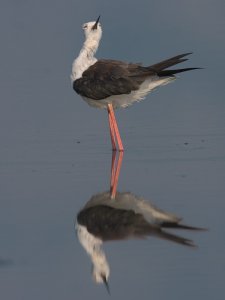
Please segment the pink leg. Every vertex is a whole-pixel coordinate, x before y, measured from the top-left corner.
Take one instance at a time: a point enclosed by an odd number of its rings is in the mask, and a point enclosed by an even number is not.
[[[119,154],[118,160],[114,176],[114,180],[111,190],[111,198],[114,199],[115,199],[117,189],[118,181],[120,173],[123,157],[123,151],[120,151]]]
[[[115,133],[113,123],[109,109],[108,110],[108,117],[109,123],[110,133],[112,146],[112,150],[116,150],[116,146]]]
[[[112,123],[114,130],[118,145],[119,149],[119,151],[124,151],[122,140],[120,136],[119,130],[118,127],[115,116],[112,104],[108,104],[108,112],[111,118],[112,122]]]
[[[115,176],[115,171],[116,155],[116,151],[113,151],[112,154],[111,169],[111,176],[110,189],[110,193],[112,192],[113,184],[114,186]]]

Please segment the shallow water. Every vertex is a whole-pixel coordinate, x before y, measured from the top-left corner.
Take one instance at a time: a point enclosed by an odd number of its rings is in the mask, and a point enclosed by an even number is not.
[[[6,299],[40,299],[71,297],[88,297],[94,293],[100,299],[106,296],[104,288],[93,283],[91,276],[91,264],[89,258],[79,244],[74,231],[74,221],[78,212],[91,197],[92,195],[109,189],[111,154],[109,140],[100,142],[104,137],[99,134],[87,135],[82,137],[83,142],[77,143],[72,135],[59,140],[50,135],[47,139],[29,137],[27,132],[26,142],[21,142],[19,158],[13,155],[15,149],[7,148],[8,160],[1,163],[2,206],[1,213],[1,261],[11,262],[1,264],[1,289]],[[224,143],[220,135],[208,136],[156,135],[148,136],[148,131],[139,126],[134,131],[140,130],[139,135],[131,134],[126,137],[127,146],[120,176],[118,191],[129,191],[150,200],[159,207],[170,212],[175,213],[184,218],[184,223],[209,228],[210,232],[185,232],[181,235],[194,240],[199,247],[197,251],[151,237],[147,240],[120,242],[110,242],[103,245],[111,266],[110,286],[112,295],[120,299],[127,297],[134,300],[142,289],[143,295],[148,295],[151,289],[151,297],[159,299],[178,297],[185,299],[198,297],[209,299],[215,294],[224,295],[223,280],[224,269],[222,264],[224,253],[223,229],[224,187],[223,181],[225,169],[223,154],[219,152],[220,143]],[[143,141],[144,147],[137,146]]]
[[[105,299],[107,292],[103,286],[95,284],[91,277],[91,262],[76,238],[74,226],[76,215],[93,195],[109,190],[111,158],[111,149],[106,112],[89,108],[71,89],[69,79],[70,68],[74,52],[78,53],[82,39],[79,25],[89,17],[93,19],[93,11],[87,15],[84,4],[82,16],[74,21],[75,4],[57,2],[56,10],[52,10],[53,3],[49,0],[43,9],[25,1],[19,5],[9,2],[4,4],[7,9],[0,19],[4,24],[0,29],[3,33],[2,50],[3,56],[0,73],[1,83],[0,138],[0,188],[1,192],[0,227],[0,287],[2,300],[49,299]],[[152,237],[147,239],[105,243],[104,248],[111,267],[110,283],[111,297],[118,299],[136,299],[141,296],[146,299],[225,299],[224,281],[225,269],[224,261],[225,245],[224,239],[225,179],[225,110],[223,85],[224,53],[223,14],[215,14],[204,1],[205,15],[209,11],[210,18],[205,18],[193,3],[197,20],[208,20],[214,17],[217,22],[203,24],[190,33],[189,19],[182,18],[182,28],[177,28],[177,20],[171,11],[167,11],[163,19],[169,21],[154,29],[154,45],[151,44],[151,60],[164,59],[180,47],[198,49],[196,55],[191,58],[191,65],[207,65],[208,69],[184,75],[176,82],[153,93],[145,101],[130,108],[116,112],[125,150],[118,186],[119,192],[130,192],[149,200],[158,207],[182,217],[185,224],[209,228],[208,232],[182,232],[182,236],[192,240],[199,246],[195,250]],[[107,57],[122,58],[140,57],[149,62],[149,50],[133,45],[131,37],[124,46],[113,47],[110,35],[115,41],[118,30],[116,22],[111,23],[113,13],[118,14],[117,4],[112,4],[110,14],[102,2],[96,3],[96,9],[105,11],[104,22],[107,33],[100,53],[108,53]],[[145,2],[138,11],[133,4],[130,13],[140,25],[133,27],[133,33],[138,38],[141,27],[153,30],[152,26],[142,16],[149,2]],[[176,38],[169,43],[166,30],[174,30],[174,25],[177,29]],[[125,25],[120,11],[119,25],[126,30],[134,23],[130,19]],[[182,17],[184,12],[178,2],[173,1],[174,6]],[[225,10],[216,0],[217,12]],[[219,40],[220,50],[214,48]],[[160,8],[158,3],[155,8],[158,13]],[[70,39],[77,36],[76,43]],[[210,31],[213,25],[218,30]],[[144,33],[139,36],[144,41]],[[216,80],[211,71],[218,76]]]

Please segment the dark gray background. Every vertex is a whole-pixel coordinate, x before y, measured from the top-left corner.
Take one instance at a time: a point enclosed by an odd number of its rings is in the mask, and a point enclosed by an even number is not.
[[[0,295],[3,300],[50,299],[105,299],[107,295],[103,287],[94,285],[90,273],[90,261],[76,239],[73,223],[77,213],[93,194],[108,190],[111,158],[111,149],[106,112],[90,108],[72,90],[70,80],[71,65],[83,42],[82,23],[95,20],[100,13],[104,36],[97,56],[151,64],[181,53],[193,51],[190,61],[182,66],[200,66],[206,69],[182,74],[175,83],[159,89],[148,96],[146,100],[127,109],[116,112],[126,151],[124,157],[119,186],[119,191],[129,191],[150,200],[159,207],[182,216],[187,224],[211,228],[207,233],[183,233],[187,237],[192,238],[200,247],[195,251],[152,238],[145,241],[114,242],[105,245],[106,254],[111,266],[110,282],[112,299],[127,299],[224,299],[225,255],[224,229],[225,189],[225,102],[224,97],[225,59],[225,2],[221,0],[158,1],[95,1],[56,1],[1,0],[0,5],[0,96],[0,193]]]

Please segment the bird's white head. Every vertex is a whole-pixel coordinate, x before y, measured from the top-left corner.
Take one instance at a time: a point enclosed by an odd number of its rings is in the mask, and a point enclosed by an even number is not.
[[[93,41],[99,43],[100,40],[102,35],[102,30],[100,22],[99,23],[100,15],[97,20],[92,22],[84,23],[82,27],[83,28],[86,40]]]
[[[92,274],[93,278],[96,283],[101,283],[105,284],[107,291],[110,292],[109,290],[109,286],[108,281],[110,273],[110,269],[104,253],[105,252],[100,251],[97,251],[93,257],[93,265]]]
[[[79,240],[81,244],[89,255],[90,255],[92,262],[92,274],[93,278],[96,283],[101,283],[105,284],[107,291],[110,292],[109,289],[108,281],[110,273],[110,268],[108,263],[104,252],[102,248],[101,249],[102,240],[101,240],[93,235],[94,234],[89,233],[86,227],[77,223],[76,226],[77,235]]]
[[[78,57],[73,62],[71,78],[72,82],[76,81],[75,80],[80,78],[85,70],[96,62],[97,60],[94,56],[98,48],[100,40],[102,35],[102,31],[101,26],[99,22],[100,16],[99,16],[97,20],[94,22],[90,22],[83,24],[83,28],[85,35],[85,41],[81,50]]]

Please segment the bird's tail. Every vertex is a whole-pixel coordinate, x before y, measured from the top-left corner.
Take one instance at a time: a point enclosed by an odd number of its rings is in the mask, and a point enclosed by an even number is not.
[[[160,238],[163,239],[170,241],[171,241],[178,244],[187,246],[192,247],[197,247],[192,240],[184,238],[180,236],[173,234],[170,233],[162,230],[159,230],[155,235]],[[151,233],[152,235],[152,232]]]
[[[186,53],[184,54],[178,55],[166,60],[160,62],[156,64],[149,66],[149,69],[154,70],[157,74],[159,77],[163,77],[172,76],[175,74],[192,70],[197,69],[202,69],[200,68],[186,68],[171,70],[165,70],[168,68],[177,64],[184,62],[188,60],[187,58],[183,58],[191,54],[193,53]]]
[[[196,247],[196,246],[192,240],[188,239],[182,237],[168,232],[163,230],[165,228],[176,229],[181,229],[199,231],[204,231],[208,230],[204,228],[194,227],[190,226],[181,224],[174,222],[165,222],[161,224],[161,226],[163,229],[156,229],[154,230],[151,226],[149,229],[149,234],[152,235],[156,236],[160,238],[168,240],[174,242],[178,244],[184,245],[192,247]]]
[[[178,222],[164,222],[160,225],[164,228],[182,229],[191,230],[201,231],[205,231],[207,230],[206,228],[196,227],[191,226],[177,223]]]
[[[200,68],[183,68],[183,69],[167,70],[163,70],[157,73],[158,76],[161,77],[173,76],[175,74],[188,71],[198,69],[202,69]]]

